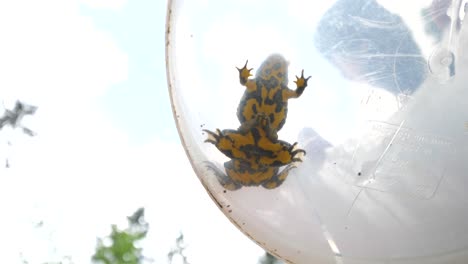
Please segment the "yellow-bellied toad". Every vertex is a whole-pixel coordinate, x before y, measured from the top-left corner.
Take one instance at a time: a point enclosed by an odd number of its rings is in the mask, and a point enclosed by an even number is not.
[[[237,130],[229,129],[212,131],[203,130],[209,134],[206,142],[213,143],[223,154],[232,159],[224,164],[227,175],[210,163],[208,163],[208,167],[216,172],[219,181],[226,189],[235,190],[243,186],[262,186],[269,189],[278,187],[286,178],[290,169],[295,167],[295,162],[301,162],[298,154],[305,154],[304,150],[296,148],[297,143],[292,144],[278,139],[277,132],[282,128],[286,121],[289,99],[299,97],[307,86],[307,82],[310,77],[304,78],[303,71],[296,81],[297,88],[293,90],[287,87],[288,79],[288,63],[281,55],[273,54],[266,59],[258,70],[254,79],[248,79],[251,75],[246,63],[243,68],[238,68],[240,83],[246,87],[245,91],[237,110],[237,116],[241,124]],[[286,166],[283,170],[279,171],[281,166]]]

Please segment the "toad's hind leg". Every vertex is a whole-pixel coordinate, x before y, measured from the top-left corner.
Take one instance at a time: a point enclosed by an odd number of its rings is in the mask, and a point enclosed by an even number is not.
[[[235,182],[227,175],[213,163],[209,161],[205,161],[205,164],[208,170],[211,170],[215,175],[219,183],[226,189],[232,191],[239,189],[242,187],[240,184]],[[225,164],[226,167],[226,163],[229,163],[227,161]]]
[[[275,168],[275,175],[269,180],[263,183],[262,186],[267,189],[273,189],[279,187],[286,179],[291,169],[295,168],[297,167],[293,164],[289,164],[279,173],[278,174],[279,169],[277,168]]]

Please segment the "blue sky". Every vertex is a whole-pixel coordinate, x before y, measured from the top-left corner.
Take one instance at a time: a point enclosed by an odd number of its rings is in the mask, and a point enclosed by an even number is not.
[[[165,15],[166,9],[164,1],[128,1],[121,10],[98,9],[87,6],[81,6],[81,13],[92,18],[96,28],[110,33],[115,41],[117,46],[130,55],[128,62],[128,79],[113,86],[101,99],[104,106],[112,121],[116,123],[118,127],[128,132],[131,138],[138,143],[143,143],[156,134],[174,140],[176,133],[169,101],[165,73],[164,36]]]
[[[0,54],[1,59],[0,97],[6,108],[11,108],[17,99],[40,107],[35,116],[24,119],[24,124],[37,132],[37,137],[30,138],[5,128],[0,135],[0,158],[9,157],[11,168],[0,167],[0,209],[12,217],[0,219],[2,259],[5,263],[21,263],[22,259],[34,263],[62,260],[64,256],[70,256],[74,263],[88,263],[95,247],[97,236],[102,237],[109,233],[111,224],[126,225],[125,217],[141,206],[146,207],[146,219],[150,224],[150,232],[144,245],[145,255],[155,259],[157,263],[165,263],[166,256],[181,230],[189,247],[187,253],[191,263],[219,263],[220,259],[230,256],[226,263],[239,263],[254,262],[264,252],[235,228],[210,199],[192,170],[178,137],[172,115],[167,88],[164,55],[165,1],[80,1],[47,0],[40,3],[33,1],[0,3]],[[232,248],[243,254],[232,255]],[[12,141],[12,146],[8,148],[7,141]]]
[[[179,233],[183,230],[188,247],[187,254],[191,263],[254,263],[263,252],[230,222],[209,197],[190,165],[175,128],[167,89],[165,63],[165,1],[143,0],[27,0],[0,1],[0,99],[8,109],[19,99],[39,107],[35,116],[24,119],[24,124],[38,133],[31,138],[6,128],[0,134],[0,159],[8,157],[11,168],[0,167],[0,209],[5,217],[0,217],[0,248],[4,249],[2,262],[9,263],[58,261],[70,255],[74,263],[88,263],[98,237],[109,234],[111,224],[126,225],[125,217],[141,206],[146,207],[146,219],[150,225],[150,232],[144,244],[145,254],[162,264]],[[371,85],[365,77],[385,75],[394,76],[394,72],[370,68],[369,72],[363,73],[345,60],[330,62],[314,46],[315,27],[333,1],[260,1],[234,0],[228,5],[220,0],[182,1],[181,16],[176,25],[177,56],[172,58],[177,62],[178,99],[185,111],[188,127],[183,133],[195,142],[192,146],[208,159],[221,163],[227,159],[211,145],[202,143],[206,135],[201,134],[201,125],[208,129],[238,127],[235,111],[242,92],[235,67],[242,66],[247,58],[254,71],[270,53],[281,52],[290,62],[289,71],[290,87],[294,77],[303,69],[312,76],[307,89],[300,98],[289,105],[287,123],[278,136],[293,143],[303,129],[315,130],[313,141],[326,139],[336,150],[307,156],[303,166],[296,169],[281,188],[270,191],[259,188],[247,188],[224,195],[215,179],[206,173],[203,178],[223,201],[237,207],[232,217],[248,219],[245,229],[271,245],[298,258],[324,257],[332,264],[345,244],[352,253],[361,250],[367,254],[379,254],[389,248],[365,238],[365,231],[381,236],[387,229],[365,224],[378,215],[398,226],[390,207],[382,209],[378,196],[383,201],[391,196],[383,192],[362,191],[351,181],[356,178],[352,157],[358,137],[369,120],[386,120],[400,110],[398,95]],[[396,1],[383,1],[392,13],[401,14],[426,56],[434,48],[424,32],[423,21],[416,15],[427,2],[422,0],[403,4]],[[322,166],[322,162],[333,162],[333,158],[351,161],[336,170],[336,165]],[[392,57],[396,54],[370,54],[352,53],[365,61],[375,55]],[[374,21],[357,18],[365,30]],[[311,173],[315,160],[322,171]],[[381,134],[375,133],[375,142],[382,141]],[[343,230],[343,224],[356,227]]]
[[[106,236],[112,223],[125,224],[125,217],[141,206],[145,206],[150,229],[144,253],[162,263],[179,232],[183,230],[189,248],[187,253],[192,263],[243,263],[254,262],[264,252],[234,227],[209,198],[193,171],[178,138],[172,116],[166,83],[164,44],[166,2],[162,1],[60,0],[47,0],[39,2],[28,1],[26,10],[23,2],[0,2],[0,33],[5,41],[0,42],[1,98],[8,108],[17,98],[40,107],[37,114],[24,122],[39,134],[33,138],[9,132],[2,134],[2,142],[10,139],[14,146],[2,150],[1,155],[10,157],[11,169],[0,168],[0,207],[12,217],[0,223],[4,235],[0,242],[0,248],[8,248],[8,255],[4,256],[8,263],[18,263],[19,255],[33,263],[55,260],[70,255],[76,263],[86,263],[94,249],[96,236]],[[208,128],[237,126],[234,110],[241,92],[234,67],[242,65],[247,58],[255,69],[269,53],[281,51],[291,62],[290,74],[294,76],[302,69],[313,75],[307,91],[290,108],[289,124],[281,132],[293,139],[305,124],[320,124],[324,134],[339,138],[338,122],[330,123],[325,113],[337,104],[336,95],[341,90],[313,89],[323,86],[324,80],[318,72],[324,63],[317,63],[320,58],[313,50],[310,36],[304,41],[305,27],[295,28],[307,24],[304,18],[310,15],[305,7],[306,2],[297,0],[270,6],[274,12],[263,21],[253,12],[239,12],[243,9],[225,9],[230,14],[211,12],[205,0],[188,9],[195,18],[191,21],[181,21],[176,30],[192,32],[197,45],[195,61],[190,46],[182,46],[178,54],[186,64],[188,72],[180,72],[181,82],[187,84],[180,89],[192,111],[192,122],[202,121],[187,132],[200,137],[200,123],[205,123]],[[272,27],[282,13],[289,21],[279,27]],[[13,230],[21,230],[26,244],[15,242],[17,233]],[[321,115],[300,115],[301,108],[312,112],[320,110]],[[267,2],[257,1],[255,7],[258,11]],[[217,20],[215,24],[200,18],[199,14],[208,14],[202,18]],[[266,234],[275,234],[265,224]],[[212,146],[202,145],[213,152]],[[276,213],[267,207],[267,213]],[[186,1],[187,7],[195,3]],[[242,13],[250,19],[243,20]]]

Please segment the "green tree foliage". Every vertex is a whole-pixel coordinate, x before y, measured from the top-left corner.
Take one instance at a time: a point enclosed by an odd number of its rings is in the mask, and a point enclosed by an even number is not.
[[[278,259],[274,256],[267,252],[265,252],[265,253],[259,260],[258,264],[283,264],[283,262],[282,261]]]
[[[112,233],[105,239],[98,239],[96,251],[92,258],[94,263],[114,264],[141,264],[145,257],[142,254],[142,249],[136,246],[135,243],[145,238],[148,231],[149,225],[144,220],[144,208],[139,208],[132,216],[128,217],[128,227],[123,230],[119,230],[116,225],[112,225]],[[106,243],[108,241],[111,243]]]
[[[36,106],[29,105],[22,102],[18,100],[15,104],[14,108],[10,110],[5,108],[3,116],[0,116],[0,130],[7,126],[9,126],[14,129],[19,128],[26,134],[30,136],[34,136],[35,132],[28,128],[22,125],[21,122],[24,116],[29,115],[34,115],[37,109]],[[5,167],[9,169],[10,165],[8,158],[6,158],[5,163]],[[8,139],[8,146],[11,146],[11,143]]]
[[[0,131],[4,126],[8,125],[14,128],[21,128],[26,135],[33,136],[36,134],[31,130],[21,125],[22,118],[27,115],[34,115],[38,107],[23,103],[19,101],[16,101],[15,106],[12,110],[5,109],[3,116],[0,117]]]

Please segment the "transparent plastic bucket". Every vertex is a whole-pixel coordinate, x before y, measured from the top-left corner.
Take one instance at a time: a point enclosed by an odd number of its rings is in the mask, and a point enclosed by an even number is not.
[[[467,1],[382,1],[360,0],[318,1],[249,1],[171,0],[168,5],[166,47],[167,76],[174,114],[182,142],[196,174],[219,208],[242,232],[271,253],[292,263],[468,263],[468,74],[468,26],[465,17]],[[297,142],[297,147],[306,152],[280,185],[272,189],[246,183],[236,190],[229,190],[220,180],[219,173],[226,173],[225,163],[233,160],[208,141],[207,130],[212,131],[228,129],[237,130],[242,124],[237,115],[246,88],[239,83],[239,73],[235,67],[242,68],[247,60],[253,76],[268,56],[279,52],[288,62],[288,87],[293,90],[297,87],[293,82],[303,69],[306,76],[312,75],[302,95],[289,101],[284,125],[277,133],[278,138],[289,144]]]

